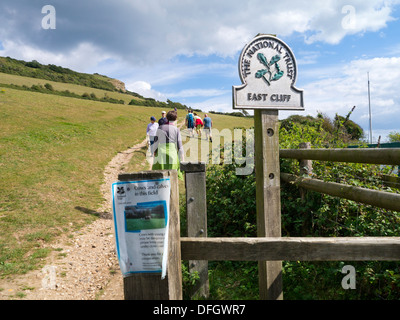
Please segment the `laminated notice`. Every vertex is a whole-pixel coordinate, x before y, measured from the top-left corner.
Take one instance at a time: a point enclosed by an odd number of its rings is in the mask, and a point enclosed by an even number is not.
[[[116,182],[112,184],[112,194],[113,214],[117,252],[119,263],[123,276],[127,276],[134,273],[162,273],[162,277],[165,277],[166,269],[167,253],[164,257],[164,252],[168,253],[168,223],[170,199],[170,178],[163,179],[139,181]]]

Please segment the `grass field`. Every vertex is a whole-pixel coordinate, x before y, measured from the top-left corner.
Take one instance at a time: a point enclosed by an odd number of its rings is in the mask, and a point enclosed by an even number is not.
[[[149,220],[141,219],[126,219],[126,230],[129,231],[137,231],[141,230],[158,229],[165,228],[165,219],[163,218],[153,218]]]
[[[97,209],[102,201],[99,188],[102,182],[104,168],[110,159],[118,152],[144,139],[147,114],[150,110],[129,106],[122,106],[8,89],[0,97],[0,121],[1,125],[0,140],[0,229],[0,274],[25,272],[34,267],[47,250],[44,244],[62,233],[67,233],[95,219],[77,208]]]
[[[98,218],[86,212],[96,212],[103,200],[100,191],[105,166],[118,152],[143,141],[150,116],[160,117],[161,108],[155,108],[105,103],[4,88],[0,93],[0,258],[0,277],[10,274],[23,273],[40,266],[41,261],[49,252],[49,243],[62,234],[67,234]],[[216,129],[253,126],[253,120],[221,115],[212,115]],[[12,83],[20,85],[43,84],[50,81],[0,74],[0,83]],[[73,92],[95,92],[100,98],[106,91],[72,85],[51,82],[56,90],[69,90]],[[144,164],[145,152],[137,152],[125,171],[148,170]],[[179,120],[183,121],[185,114],[184,110],[178,110]],[[120,98],[121,93],[115,93]]]
[[[81,95],[85,93],[89,94],[94,93],[96,97],[101,98],[105,95],[112,98],[125,101],[125,104],[127,104],[134,98],[138,100],[142,100],[140,98],[134,97],[131,95],[121,93],[102,90],[73,84],[52,81],[15,75],[0,73],[0,83],[3,84],[14,84],[14,85],[31,87],[33,85],[41,85],[43,86],[47,83],[51,84],[55,91],[63,91],[67,90],[76,94]]]

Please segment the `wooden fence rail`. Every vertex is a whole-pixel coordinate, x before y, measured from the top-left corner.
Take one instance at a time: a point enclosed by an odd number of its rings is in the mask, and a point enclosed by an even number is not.
[[[304,177],[300,177],[286,173],[280,173],[282,181],[295,184],[299,187],[305,189],[355,201],[394,211],[400,211],[400,194],[391,193],[363,188],[332,182],[327,182],[312,178]],[[385,149],[310,149],[310,144],[307,145],[301,144],[304,149],[284,149],[280,150],[280,158],[298,159],[299,161],[310,160],[359,163],[375,164],[400,165],[400,148],[392,149],[389,148]],[[313,169],[310,163],[310,167],[309,171]]]
[[[328,161],[343,162],[360,163],[377,164],[396,165],[400,165],[400,148],[391,149],[387,148],[388,149],[284,149],[280,150],[280,158],[301,159]]]
[[[355,201],[394,211],[400,211],[400,194],[368,189],[332,182],[324,182],[324,181],[312,178],[305,178],[285,173],[281,173],[281,180],[288,183],[292,183],[299,187],[309,190]]]
[[[208,260],[221,261],[225,260],[238,261],[279,261],[283,260],[288,261],[370,261],[374,260],[389,261],[396,261],[400,260],[400,237],[339,237],[335,238],[311,237],[270,237],[266,238],[181,238],[181,257],[185,260]]]
[[[387,186],[393,188],[400,188],[400,176],[397,177],[388,175],[383,175],[379,178],[382,179],[382,183]]]

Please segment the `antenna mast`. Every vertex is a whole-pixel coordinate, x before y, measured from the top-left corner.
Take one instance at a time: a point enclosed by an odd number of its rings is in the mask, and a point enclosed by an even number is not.
[[[370,144],[372,144],[372,120],[371,109],[370,92],[370,87],[369,72],[367,72],[368,78],[368,92],[369,108],[369,126],[370,140]]]

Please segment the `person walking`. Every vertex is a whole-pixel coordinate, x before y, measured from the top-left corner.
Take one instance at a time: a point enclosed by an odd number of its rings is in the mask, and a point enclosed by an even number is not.
[[[169,111],[166,117],[168,121],[159,127],[155,138],[155,142],[152,147],[152,152],[154,152],[155,156],[152,167],[152,170],[169,170],[174,169],[178,171],[178,178],[183,181],[183,174],[180,170],[180,162],[184,161],[184,151],[180,131],[176,124],[177,116],[177,112],[173,111]]]
[[[158,122],[159,126],[163,125],[165,122],[168,122],[166,116],[166,111],[162,111],[162,115]]]
[[[204,126],[204,131],[206,135],[206,140],[210,140],[211,143],[212,141],[212,120],[206,113],[205,116],[203,120]]]
[[[150,147],[154,144],[154,140],[157,133],[157,128],[158,130],[159,125],[156,121],[156,119],[153,115],[150,119],[151,122],[147,125],[146,134],[148,139],[149,147]]]
[[[194,117],[192,111],[193,110],[188,110],[188,114],[186,115],[185,124],[186,125],[189,132],[189,136],[191,137],[195,136],[194,135],[193,131],[195,126]]]
[[[198,113],[194,113],[195,124],[196,130],[197,135],[201,137],[201,135],[203,123],[202,119],[196,114]]]

